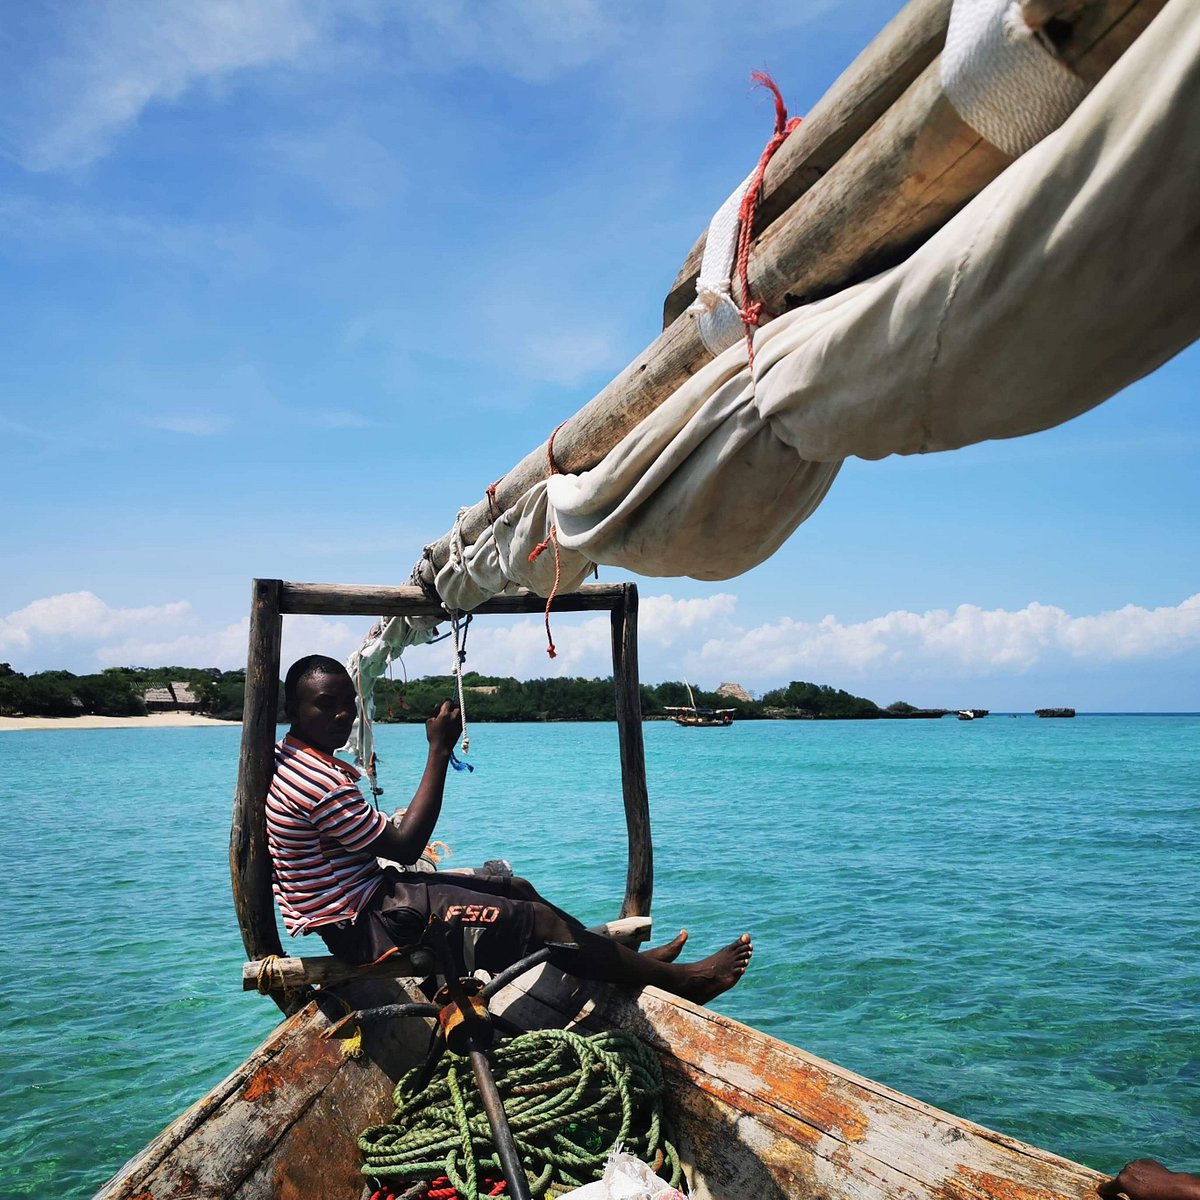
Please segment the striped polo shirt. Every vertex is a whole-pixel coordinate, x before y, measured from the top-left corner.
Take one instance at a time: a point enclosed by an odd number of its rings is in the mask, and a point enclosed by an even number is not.
[[[273,866],[273,888],[288,933],[293,936],[326,924],[354,918],[384,880],[375,857],[365,849],[383,830],[388,818],[366,802],[357,784],[360,772],[289,735],[276,746],[276,768],[266,802],[268,844]]]

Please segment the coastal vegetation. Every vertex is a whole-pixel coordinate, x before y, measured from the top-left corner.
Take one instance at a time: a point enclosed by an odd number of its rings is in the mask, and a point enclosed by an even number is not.
[[[159,667],[155,668],[112,667],[95,674],[77,675],[65,670],[54,670],[25,675],[16,671],[7,663],[0,663],[0,716],[75,717],[88,715],[120,717],[146,715],[144,693],[150,689],[180,682],[188,683],[198,703],[198,711],[215,718],[241,720],[245,670],[223,672],[214,668]]]
[[[108,716],[143,716],[147,711],[144,694],[152,688],[187,682],[202,714],[220,719],[241,720],[246,671],[172,667],[145,668],[113,667],[89,676],[58,670],[25,675],[0,662],[0,715],[37,717]],[[472,721],[614,721],[615,701],[611,678],[560,677],[528,680],[471,673],[464,676],[467,707]],[[873,701],[824,684],[795,681],[755,699],[692,687],[696,706],[733,709],[736,719],[887,719],[945,715],[945,709],[922,710],[899,700],[883,709]],[[452,676],[442,675],[405,680],[381,679],[375,689],[377,722],[422,722],[443,699],[455,697],[457,684]],[[690,705],[688,686],[679,680],[641,686],[642,712],[648,719],[665,718],[669,707]]]

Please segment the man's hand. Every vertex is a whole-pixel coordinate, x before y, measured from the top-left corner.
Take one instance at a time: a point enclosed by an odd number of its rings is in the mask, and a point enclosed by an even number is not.
[[[462,731],[462,723],[460,711],[451,700],[444,700],[434,715],[426,721],[426,733],[431,750],[440,751],[448,755],[453,749]]]
[[[1153,1159],[1139,1159],[1129,1163],[1112,1179],[1099,1184],[1095,1190],[1105,1200],[1117,1200],[1122,1194],[1130,1200],[1200,1200],[1200,1177],[1183,1172],[1174,1172]]]

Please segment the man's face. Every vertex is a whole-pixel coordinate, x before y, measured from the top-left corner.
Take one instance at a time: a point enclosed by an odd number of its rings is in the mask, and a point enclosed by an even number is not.
[[[345,671],[337,673],[323,673],[300,679],[296,689],[296,698],[291,712],[292,730],[299,738],[324,753],[331,754],[346,743],[356,714],[356,696],[353,682]]]

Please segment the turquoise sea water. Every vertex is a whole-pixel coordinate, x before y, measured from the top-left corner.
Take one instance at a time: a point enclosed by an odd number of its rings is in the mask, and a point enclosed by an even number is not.
[[[698,954],[750,929],[757,947],[750,975],[714,1007],[903,1092],[1108,1172],[1140,1153],[1200,1169],[1200,716],[1089,716],[1058,722],[998,715],[975,721],[743,723],[727,730],[686,730],[660,723],[645,726],[656,857],[655,934],[664,938],[686,924]],[[240,992],[241,947],[228,890],[227,839],[239,730],[219,729],[2,732],[0,884],[6,920],[0,995],[0,1196],[88,1196],[162,1126],[236,1066],[276,1022],[271,1001]],[[560,724],[474,727],[475,774],[452,776],[439,835],[454,846],[456,866],[503,854],[553,898],[589,921],[616,916],[626,865],[614,726]],[[420,727],[382,727],[378,733],[389,807],[402,804],[424,756]]]

